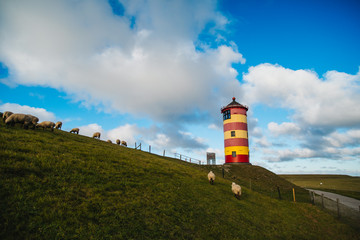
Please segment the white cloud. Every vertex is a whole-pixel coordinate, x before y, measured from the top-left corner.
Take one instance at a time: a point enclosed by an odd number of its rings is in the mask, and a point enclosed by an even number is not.
[[[201,113],[218,116],[218,104],[223,96],[228,96],[235,90],[240,93],[240,85],[236,78],[238,74],[231,64],[246,62],[233,43],[226,43],[216,48],[211,48],[197,37],[204,31],[210,31],[214,38],[218,37],[219,32],[224,30],[228,21],[216,9],[216,3],[210,0],[197,3],[185,1],[121,1],[125,9],[124,16],[113,15],[111,8],[106,1],[42,1],[38,0],[28,1],[14,1],[1,1],[0,10],[1,21],[0,58],[10,70],[11,75],[6,82],[28,85],[38,85],[59,89],[88,106],[95,106],[103,110],[121,112],[143,117],[150,117],[157,121],[167,122],[179,119],[193,121],[194,117],[190,117],[195,110]],[[208,23],[213,23],[213,29],[205,30]]]
[[[271,133],[277,136],[282,135],[295,135],[299,133],[301,129],[300,128],[297,124],[290,122],[284,122],[280,124],[280,125],[274,122],[270,122],[268,125],[268,128]]]
[[[265,153],[269,155],[265,158],[271,162],[290,161],[299,158],[313,158],[318,156],[316,152],[316,151],[310,149],[304,148],[300,149],[291,149],[271,150],[273,149],[264,150],[264,154]]]
[[[356,75],[352,75],[335,71],[330,71],[325,74],[323,79],[319,78],[315,72],[308,70],[291,70],[278,65],[264,64],[249,68],[249,72],[242,76],[246,83],[243,85],[245,96],[242,98],[251,103],[262,103],[270,106],[287,108],[294,110],[293,118],[298,121],[304,124],[318,126],[344,127],[353,126],[358,126],[360,122],[360,70]]]
[[[265,136],[262,137],[258,139],[255,139],[254,141],[257,147],[258,144],[258,146],[266,148],[272,146],[272,145],[267,139]]]
[[[0,106],[0,110],[1,112],[10,111],[14,113],[18,113],[29,114],[33,115],[39,118],[39,122],[46,121],[51,121],[55,122],[56,120],[54,113],[50,112],[49,113],[46,109],[40,108],[31,107],[26,105],[22,105],[11,103],[5,103],[1,105]]]
[[[356,129],[353,129],[349,130],[347,132],[341,133],[337,131],[333,133],[332,132],[329,136],[325,136],[324,139],[330,146],[337,147],[343,147],[349,145],[359,145],[360,143],[360,130]]]

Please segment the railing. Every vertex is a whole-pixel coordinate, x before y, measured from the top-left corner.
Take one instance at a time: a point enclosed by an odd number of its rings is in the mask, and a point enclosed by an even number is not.
[[[202,161],[197,159],[195,159],[185,155],[177,153],[173,154],[175,155],[175,158],[185,161],[189,161],[188,162],[197,164],[201,165],[202,163]]]
[[[196,164],[202,165],[203,164],[202,162],[204,161],[190,157],[183,154],[175,153],[175,158],[180,160]],[[142,145],[140,142],[137,146],[137,144],[135,141],[135,145],[134,149],[142,150]],[[149,153],[151,153],[151,145],[149,145]],[[165,150],[163,150],[163,152],[162,156],[165,156]],[[153,153],[154,154],[161,156],[160,154]]]

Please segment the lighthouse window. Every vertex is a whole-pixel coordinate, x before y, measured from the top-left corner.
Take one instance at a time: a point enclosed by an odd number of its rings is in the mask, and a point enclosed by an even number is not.
[[[226,110],[225,112],[224,110],[223,116],[223,120],[226,120],[231,118],[230,111],[231,110]]]
[[[236,157],[236,151],[232,151],[232,157]]]
[[[235,131],[231,131],[231,137],[235,137]]]

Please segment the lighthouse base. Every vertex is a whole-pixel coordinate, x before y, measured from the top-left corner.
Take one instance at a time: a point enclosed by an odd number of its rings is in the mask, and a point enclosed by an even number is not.
[[[232,155],[229,155],[225,156],[225,164],[231,163],[231,164],[233,163],[240,164],[238,163],[243,164],[250,164],[249,161],[249,155],[238,155],[235,157],[232,156]]]

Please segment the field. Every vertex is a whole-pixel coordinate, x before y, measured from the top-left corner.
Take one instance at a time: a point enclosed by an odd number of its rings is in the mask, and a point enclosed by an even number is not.
[[[94,139],[62,131],[24,130],[18,126],[7,127],[0,123],[0,239],[360,239],[359,232],[308,202],[307,192],[269,171],[255,166],[199,166],[171,158],[159,156]],[[233,181],[242,185],[243,194],[240,200],[236,199],[231,192],[231,185]],[[216,172],[217,177],[214,185],[210,185],[206,177],[210,168]],[[298,195],[297,203],[292,202],[291,191],[294,186]],[[279,201],[278,188],[282,194]],[[224,179],[221,175],[224,167]]]
[[[332,192],[340,194],[346,196],[352,197],[360,200],[360,177],[355,177],[344,175],[281,175],[281,177],[294,184],[303,188],[308,188],[315,189]]]

